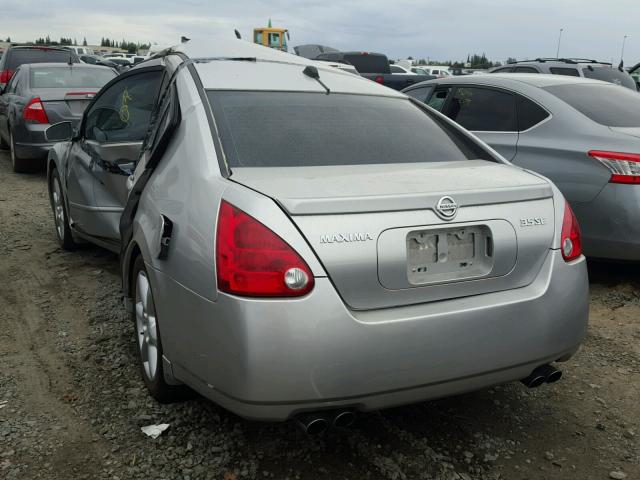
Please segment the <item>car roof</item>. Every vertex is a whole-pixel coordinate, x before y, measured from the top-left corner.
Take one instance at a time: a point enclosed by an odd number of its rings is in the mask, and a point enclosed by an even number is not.
[[[471,83],[492,86],[511,86],[515,88],[519,84],[525,84],[536,87],[546,87],[558,85],[587,84],[612,85],[612,84],[598,80],[579,77],[545,74],[511,73],[490,73],[492,74],[482,75],[451,77],[444,79],[429,80],[415,85],[434,84],[444,84]]]
[[[318,92],[325,93],[325,88],[316,80],[304,74],[303,70],[308,66],[316,66],[322,82],[334,93],[352,93],[404,98],[403,94],[351,73],[334,68],[323,62],[311,60],[235,38],[230,35],[204,41],[192,40],[169,49],[163,53],[179,52],[189,57],[195,64],[202,83],[205,89]],[[142,68],[146,62],[142,62],[138,68]]]

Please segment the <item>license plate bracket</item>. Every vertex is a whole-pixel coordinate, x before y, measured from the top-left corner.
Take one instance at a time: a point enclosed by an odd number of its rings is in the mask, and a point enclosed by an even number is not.
[[[438,229],[412,230],[406,236],[407,268],[407,277],[410,285],[421,285],[436,282],[476,278],[487,275],[492,270],[494,261],[493,240],[490,229],[485,225],[468,225]]]

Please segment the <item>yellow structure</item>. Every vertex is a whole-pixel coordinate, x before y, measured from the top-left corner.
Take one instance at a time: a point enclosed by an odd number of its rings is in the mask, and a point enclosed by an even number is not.
[[[289,33],[287,29],[272,27],[270,19],[267,27],[263,28],[254,28],[253,35],[253,39],[254,43],[284,51],[288,51],[287,41],[289,38]]]

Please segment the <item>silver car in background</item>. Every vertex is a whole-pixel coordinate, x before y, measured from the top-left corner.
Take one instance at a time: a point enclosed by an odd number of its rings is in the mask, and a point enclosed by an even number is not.
[[[45,130],[52,124],[68,121],[77,126],[86,107],[101,87],[117,76],[117,72],[111,68],[75,63],[38,63],[20,65],[0,94],[0,146],[8,147],[14,171],[22,172],[42,166],[52,145],[45,137]]]
[[[425,82],[405,90],[407,94],[438,110],[478,136],[514,164],[539,173],[553,181],[571,203],[582,229],[585,254],[596,258],[640,261],[640,94],[633,90],[597,80],[557,75],[495,74],[478,77],[461,77]]]
[[[69,248],[78,237],[120,249],[124,295],[133,321],[143,380],[156,400],[174,400],[184,384],[242,417],[279,421],[298,416],[310,432],[350,422],[355,411],[368,411],[449,395],[521,379],[530,387],[557,380],[560,374],[551,364],[571,358],[586,333],[588,300],[587,272],[576,219],[562,195],[546,178],[513,166],[450,120],[402,94],[321,63],[236,40],[220,39],[214,43],[191,41],[141,64],[107,85],[88,108],[79,131],[72,139],[68,125],[50,127],[60,140],[49,156],[49,182],[58,240]],[[86,151],[92,151],[99,170],[90,171]],[[90,200],[84,190],[91,181],[97,196]],[[122,162],[133,162],[136,168],[130,176]]]

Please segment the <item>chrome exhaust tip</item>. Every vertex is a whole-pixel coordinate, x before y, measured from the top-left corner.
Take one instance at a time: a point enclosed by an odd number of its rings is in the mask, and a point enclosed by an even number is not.
[[[335,417],[333,421],[333,426],[339,428],[346,428],[352,425],[355,421],[356,416],[354,412],[350,411],[345,411],[338,413]]]
[[[554,383],[562,378],[562,372],[551,365],[545,365],[539,368],[541,374],[544,375],[546,383]]]
[[[326,418],[318,415],[310,414],[304,414],[296,417],[296,421],[305,433],[309,435],[318,435],[323,433],[329,428],[329,423]]]
[[[544,383],[553,383],[559,380],[562,376],[562,372],[554,367],[547,364],[536,368],[528,377],[520,380],[523,384],[529,388],[534,388],[538,387]]]

